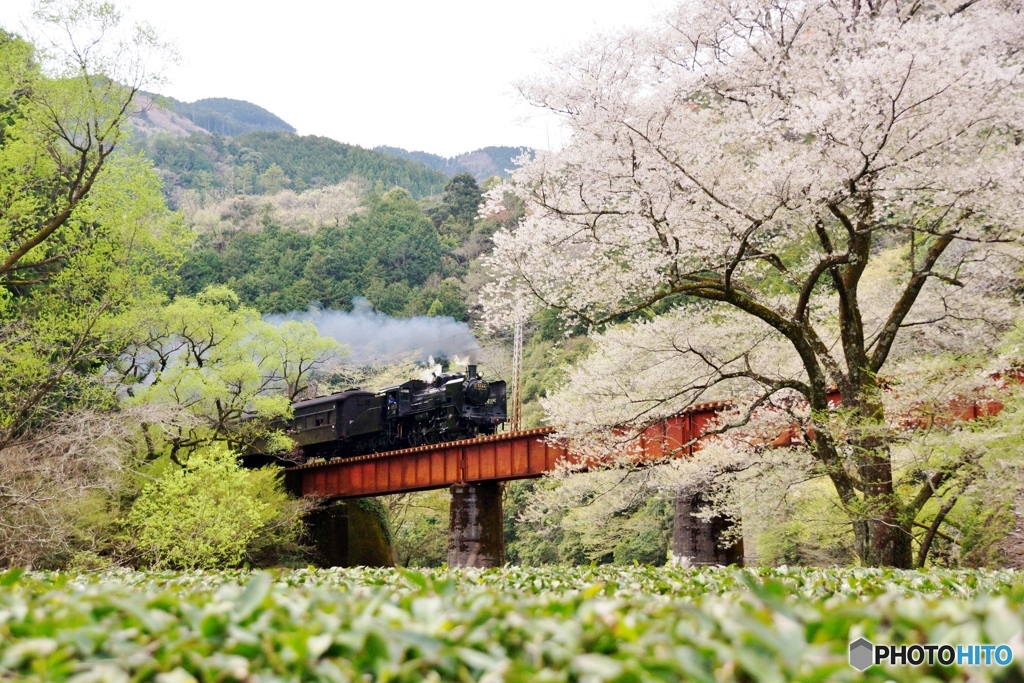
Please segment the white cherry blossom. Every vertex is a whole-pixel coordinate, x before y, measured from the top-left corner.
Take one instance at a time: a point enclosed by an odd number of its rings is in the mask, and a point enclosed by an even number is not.
[[[496,277],[485,295],[489,322],[497,327],[545,306],[592,327],[598,342],[593,356],[573,373],[567,388],[545,404],[552,421],[583,448],[621,450],[622,435],[698,401],[730,396],[736,409],[722,424],[750,427],[773,410],[803,420],[816,435],[806,446],[854,525],[857,552],[864,563],[911,565],[911,533],[919,495],[901,500],[893,450],[899,423],[878,380],[909,370],[917,359],[994,350],[1018,314],[1024,207],[1024,15],[1021,0],[960,2],[692,0],[648,30],[603,37],[564,56],[546,77],[521,85],[529,100],[563,116],[572,138],[561,151],[537,154],[501,191],[516,191],[526,202],[527,216],[516,229],[498,233],[489,263]],[[828,393],[834,386],[842,396],[843,418],[829,418]],[[673,310],[648,322],[644,317],[655,304]]]

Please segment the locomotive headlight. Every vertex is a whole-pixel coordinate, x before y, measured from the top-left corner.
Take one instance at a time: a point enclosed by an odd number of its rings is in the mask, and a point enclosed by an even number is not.
[[[468,381],[464,386],[464,395],[467,401],[474,405],[480,406],[485,405],[490,395],[490,388],[488,382],[475,378]]]

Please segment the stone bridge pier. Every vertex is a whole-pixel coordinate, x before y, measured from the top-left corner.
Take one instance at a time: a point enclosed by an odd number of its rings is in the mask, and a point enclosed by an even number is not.
[[[682,489],[676,493],[674,505],[672,544],[672,560],[674,564],[688,566],[744,565],[744,548],[742,539],[727,547],[728,532],[732,531],[735,521],[720,515],[704,520],[698,514],[707,508],[708,502],[700,491]]]
[[[477,567],[482,568],[499,567],[505,564],[505,549],[503,519],[503,484],[499,482],[483,482],[472,484],[456,484],[451,486],[450,519],[448,553],[448,566],[453,567]]]
[[[394,566],[394,552],[382,504],[372,498],[361,498],[335,501],[324,506],[308,515],[305,520],[308,538],[313,552],[313,558],[320,567],[332,567],[371,566],[375,567]]]

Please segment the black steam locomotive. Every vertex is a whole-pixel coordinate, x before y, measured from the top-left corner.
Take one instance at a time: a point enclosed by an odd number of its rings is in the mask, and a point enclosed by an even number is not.
[[[411,380],[376,393],[355,389],[293,404],[293,419],[284,425],[286,433],[299,444],[305,459],[343,457],[455,440],[493,433],[507,419],[506,386],[504,381],[486,381],[477,374],[476,365],[469,365],[466,373],[446,373],[434,376],[433,381]]]

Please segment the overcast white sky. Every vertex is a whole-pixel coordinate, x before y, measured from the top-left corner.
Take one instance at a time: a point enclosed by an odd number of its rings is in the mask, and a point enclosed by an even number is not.
[[[546,52],[558,52],[584,41],[590,34],[651,23],[673,0],[521,0],[510,2],[371,0],[331,2],[300,0],[270,3],[215,0],[138,0],[116,3],[132,17],[152,23],[164,38],[175,41],[184,62],[171,70],[163,93],[185,101],[218,96],[244,99],[267,108],[296,127],[301,134],[316,134],[368,147],[384,144],[450,156],[488,145],[560,146],[557,125],[520,102],[511,85],[514,80],[542,71]],[[0,25],[15,31],[30,14],[31,0],[1,0]]]

